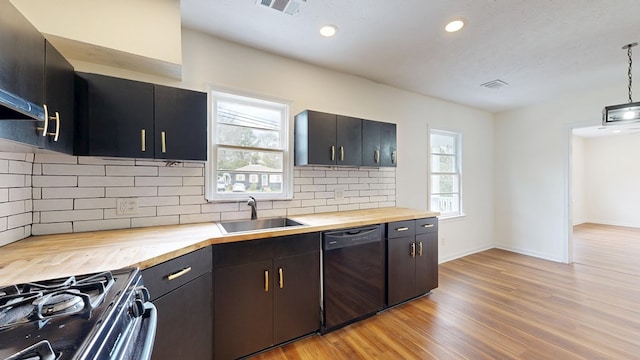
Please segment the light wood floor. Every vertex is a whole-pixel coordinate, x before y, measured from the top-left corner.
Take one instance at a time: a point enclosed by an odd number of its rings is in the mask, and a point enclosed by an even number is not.
[[[628,229],[605,229],[583,226],[576,228],[576,258],[585,263],[561,264],[495,249],[448,262],[440,266],[440,286],[430,295],[386,311],[373,317],[323,336],[316,335],[252,357],[257,360],[294,359],[640,359],[640,283],[639,270],[640,232],[630,235]],[[612,247],[597,243],[588,251],[589,243],[599,238],[604,243],[612,241]],[[606,261],[596,253],[606,250]],[[615,245],[619,239],[627,239],[623,245]],[[632,256],[637,261],[627,261]]]

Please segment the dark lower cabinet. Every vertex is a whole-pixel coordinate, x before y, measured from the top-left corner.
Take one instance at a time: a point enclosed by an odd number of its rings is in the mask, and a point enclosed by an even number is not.
[[[212,344],[212,276],[210,272],[153,301],[159,314],[158,324],[152,357],[153,360],[198,359],[213,359]]]
[[[215,360],[235,359],[317,331],[320,325],[319,294],[320,282],[319,245],[320,237],[319,233],[312,233],[267,239],[217,245],[214,251],[215,325],[214,329],[215,347]]]
[[[438,286],[438,249],[437,245],[438,235],[437,217],[395,222],[387,224],[387,304],[391,306],[429,292]]]
[[[148,289],[152,300],[158,311],[158,323],[152,356],[152,360],[199,359],[213,359],[213,304],[212,247],[207,247],[146,269],[142,272],[145,285]]]

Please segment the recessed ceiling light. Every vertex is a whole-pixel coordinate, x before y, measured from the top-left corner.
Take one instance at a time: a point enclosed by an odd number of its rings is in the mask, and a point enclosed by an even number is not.
[[[465,24],[463,20],[462,19],[458,19],[450,22],[445,26],[445,30],[448,32],[454,32],[458,31],[463,28]]]
[[[320,28],[320,34],[325,37],[331,37],[335,35],[336,34],[338,30],[337,26],[333,25],[325,25]]]

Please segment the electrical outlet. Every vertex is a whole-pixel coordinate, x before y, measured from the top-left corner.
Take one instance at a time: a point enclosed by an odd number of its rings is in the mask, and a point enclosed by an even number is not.
[[[339,200],[345,199],[344,198],[344,190],[342,189],[335,189],[334,194],[334,199]]]
[[[137,214],[138,210],[138,198],[118,198],[116,201],[116,215],[122,216],[127,215],[133,215]]]

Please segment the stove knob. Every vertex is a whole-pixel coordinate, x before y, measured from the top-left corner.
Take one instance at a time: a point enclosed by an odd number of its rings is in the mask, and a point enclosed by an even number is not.
[[[150,294],[147,288],[143,286],[140,286],[135,289],[136,295],[136,299],[138,299],[142,301],[144,304],[144,302],[148,302],[150,299]]]
[[[144,304],[140,299],[135,299],[130,306],[130,314],[135,318],[140,317],[145,313],[145,309]]]

